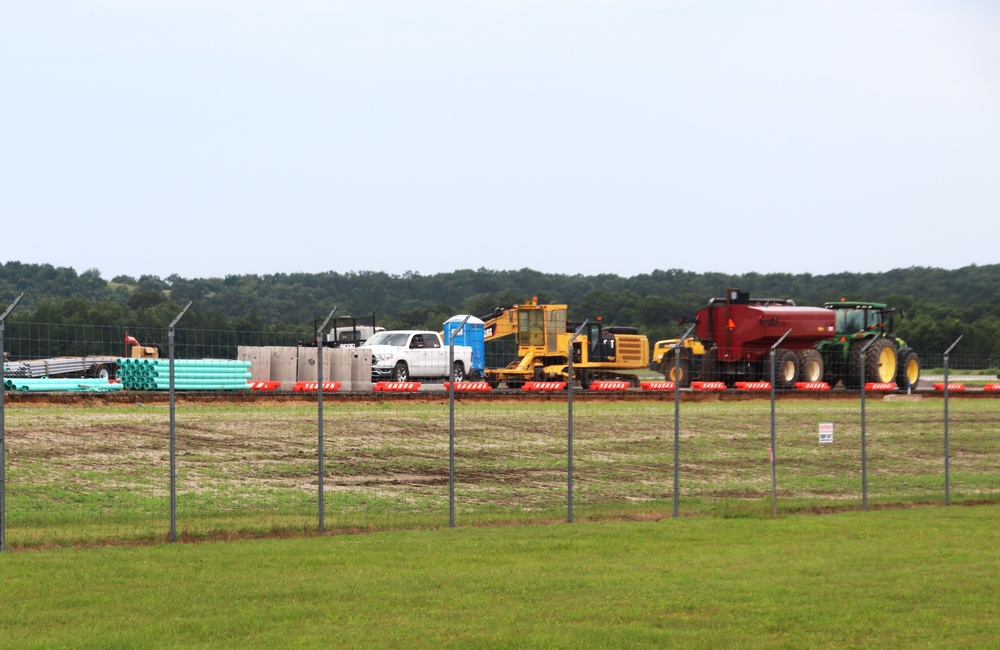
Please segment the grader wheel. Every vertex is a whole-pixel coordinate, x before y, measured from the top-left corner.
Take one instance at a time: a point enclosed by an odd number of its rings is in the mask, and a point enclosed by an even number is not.
[[[683,358],[678,361],[674,356],[665,356],[661,361],[661,371],[667,381],[673,381],[680,387],[689,387],[691,382],[691,372],[689,360]]]

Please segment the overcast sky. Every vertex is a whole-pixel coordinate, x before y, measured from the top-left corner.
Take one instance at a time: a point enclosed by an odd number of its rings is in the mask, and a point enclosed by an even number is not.
[[[757,0],[35,0],[7,4],[0,28],[0,260],[99,269],[107,280],[119,274],[197,277],[329,270],[433,273],[482,268],[631,276],[659,269],[729,272],[863,272],[913,266],[959,267],[1000,261],[1000,2],[985,1]]]

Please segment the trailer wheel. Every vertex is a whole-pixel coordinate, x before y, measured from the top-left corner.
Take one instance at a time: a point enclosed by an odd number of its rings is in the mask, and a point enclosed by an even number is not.
[[[686,387],[690,386],[691,380],[691,373],[690,362],[682,357],[678,363],[675,357],[665,355],[661,362],[661,371],[667,381],[674,381],[680,387]]]
[[[921,369],[917,353],[911,348],[902,348],[897,353],[898,369],[896,382],[899,388],[916,388],[918,381],[919,383]]]
[[[408,368],[405,362],[400,361],[395,366],[392,373],[392,380],[396,382],[404,382],[409,381],[410,374],[409,376]]]
[[[799,362],[799,371],[800,381],[809,382],[818,382],[822,381],[824,373],[824,366],[822,356],[817,350],[810,349],[797,351]]]
[[[694,372],[698,380],[705,381],[717,381],[723,378],[717,356],[717,348],[713,347],[706,350],[701,359],[700,372]]]
[[[99,364],[92,369],[91,376],[98,379],[107,380],[112,380],[116,378],[116,371],[113,364]]]
[[[794,351],[786,349],[779,349],[775,351],[775,388],[788,389],[793,387],[799,376],[799,358]]]

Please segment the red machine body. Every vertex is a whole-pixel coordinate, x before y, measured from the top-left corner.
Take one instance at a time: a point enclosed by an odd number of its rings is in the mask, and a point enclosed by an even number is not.
[[[772,346],[788,332],[781,345],[784,349],[799,350],[812,349],[818,341],[834,337],[836,332],[835,315],[831,309],[795,306],[793,302],[784,300],[750,299],[747,293],[730,290],[725,299],[713,299],[707,307],[697,311],[695,335],[703,342],[714,342],[718,361],[726,362],[762,360],[768,355]]]

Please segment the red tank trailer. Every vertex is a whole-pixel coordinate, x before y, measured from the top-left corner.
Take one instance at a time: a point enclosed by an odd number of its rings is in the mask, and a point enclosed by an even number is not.
[[[812,350],[818,341],[835,336],[835,314],[830,309],[796,306],[791,300],[758,298],[751,299],[748,293],[730,289],[724,299],[713,298],[706,307],[697,312],[695,334],[704,343],[714,343],[717,361],[721,363],[743,361],[756,362],[764,359],[770,354],[770,348],[784,335],[788,333],[779,347],[784,350]]]

